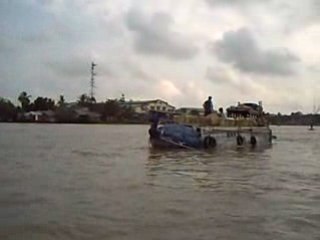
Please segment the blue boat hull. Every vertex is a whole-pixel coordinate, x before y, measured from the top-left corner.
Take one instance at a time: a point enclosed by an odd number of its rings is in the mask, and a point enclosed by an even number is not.
[[[261,127],[241,129],[233,127],[234,128],[208,128],[204,127],[200,128],[189,125],[170,123],[172,124],[166,124],[159,126],[155,129],[151,129],[149,130],[151,146],[155,148],[174,148],[197,149],[213,149],[221,147],[237,147],[241,146],[243,147],[247,146],[251,147],[271,145],[272,139],[272,130],[268,127]]]

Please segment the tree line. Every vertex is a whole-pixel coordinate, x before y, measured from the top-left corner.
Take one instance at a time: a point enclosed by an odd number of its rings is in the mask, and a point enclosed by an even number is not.
[[[320,115],[315,113],[316,114],[304,114],[300,112],[291,112],[293,113],[287,115],[285,114],[277,113],[279,114],[272,114],[268,116],[268,117],[270,124],[275,125],[320,125]]]
[[[10,100],[0,97],[0,122],[7,122],[24,121],[23,114],[33,111],[49,111],[54,112],[56,122],[88,122],[91,120],[83,118],[81,120],[75,113],[76,108],[77,109],[85,108],[92,113],[97,113],[99,117],[98,121],[105,122],[136,122],[134,123],[148,122],[148,116],[135,113],[131,107],[126,103],[124,94],[118,99],[107,99],[103,102],[97,102],[96,99],[92,98],[86,94],[81,94],[77,99],[77,101],[71,104],[65,101],[64,95],[60,95],[57,102],[51,98],[39,96],[32,100],[32,96],[25,91],[23,91],[18,95],[17,99],[19,103],[16,107]],[[284,115],[280,113],[276,114],[266,114],[270,124],[275,125],[320,125],[320,114],[304,114],[300,112],[294,112],[288,115]],[[198,115],[198,112],[192,112],[193,115]]]
[[[79,120],[75,114],[75,110],[83,108],[87,109],[90,112],[99,114],[99,121],[122,122],[132,120],[141,120],[141,116],[137,116],[131,107],[125,104],[125,98],[123,94],[120,99],[107,99],[103,102],[98,102],[86,94],[82,94],[78,97],[77,101],[71,104],[71,103],[66,102],[64,96],[60,94],[58,102],[50,98],[39,96],[32,100],[32,96],[24,91],[19,94],[17,98],[19,105],[14,105],[10,100],[0,97],[0,121],[23,121],[23,114],[33,111],[50,111],[54,112],[57,122],[78,122]]]

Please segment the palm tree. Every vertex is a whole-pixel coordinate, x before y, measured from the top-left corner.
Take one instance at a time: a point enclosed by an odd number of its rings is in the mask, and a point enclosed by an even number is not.
[[[86,94],[81,94],[79,97],[78,101],[78,105],[83,106],[88,106],[91,102],[91,98]]]
[[[63,107],[65,104],[65,100],[63,95],[60,95],[59,99],[58,104],[59,107]]]
[[[18,100],[21,104],[21,107],[23,111],[27,111],[30,104],[30,101],[31,95],[29,95],[24,91],[22,92],[21,92],[18,98]]]

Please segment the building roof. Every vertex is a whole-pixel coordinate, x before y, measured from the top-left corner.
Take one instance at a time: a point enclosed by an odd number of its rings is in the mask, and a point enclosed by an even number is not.
[[[139,100],[135,101],[131,100],[126,102],[126,103],[137,104],[141,104],[152,103],[160,101],[161,102],[168,103],[163,100],[157,99],[154,100]]]
[[[176,108],[172,105],[171,105],[167,102],[163,100],[159,99],[154,99],[156,100],[144,100],[132,101],[132,100],[125,102],[125,104],[132,105],[141,105],[153,103],[161,102],[166,104],[171,107]]]
[[[26,116],[30,116],[34,115],[33,116],[37,115],[40,116],[40,115],[53,116],[55,115],[55,112],[51,110],[41,110],[37,111],[30,111],[23,114]]]

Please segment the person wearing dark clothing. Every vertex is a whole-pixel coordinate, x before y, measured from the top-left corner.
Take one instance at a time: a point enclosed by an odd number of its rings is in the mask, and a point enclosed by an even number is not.
[[[161,117],[165,117],[163,116],[165,115],[159,112],[154,111],[150,111],[150,116],[149,120],[151,123],[150,129],[149,130],[149,134],[151,138],[157,138],[159,135],[159,133],[157,129],[159,122]]]
[[[204,116],[206,116],[212,113],[213,111],[213,107],[212,98],[210,95],[206,101],[205,101],[203,105],[204,109]]]
[[[218,114],[221,118],[225,118],[225,116],[224,111],[222,107],[219,108],[219,113]]]

